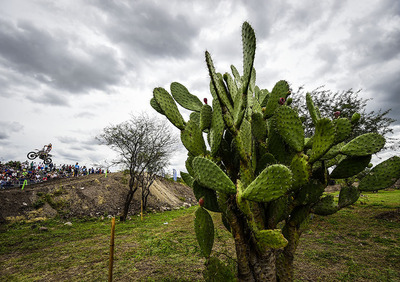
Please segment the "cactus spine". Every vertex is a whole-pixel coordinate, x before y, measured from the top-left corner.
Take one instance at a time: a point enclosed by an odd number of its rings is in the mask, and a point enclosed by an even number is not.
[[[351,186],[341,190],[338,205],[330,195],[323,197],[323,191],[331,177],[337,179],[352,177],[368,166],[372,154],[381,150],[385,142],[383,137],[375,133],[364,134],[346,144],[342,143],[351,133],[352,127],[360,118],[359,114],[353,116],[350,120],[337,116],[333,119],[321,116],[318,108],[314,106],[311,95],[307,94],[306,101],[316,132],[311,138],[305,138],[302,122],[295,110],[290,107],[291,93],[288,82],[281,80],[270,91],[257,87],[254,65],[256,42],[254,30],[246,21],[242,28],[243,58],[243,76],[231,65],[232,76],[228,72],[223,75],[216,72],[210,53],[204,53],[210,77],[210,91],[213,99],[212,106],[204,105],[182,85],[176,82],[171,83],[172,96],[164,88],[156,88],[150,103],[157,112],[166,116],[181,132],[182,143],[189,152],[186,163],[187,173],[181,172],[182,178],[193,189],[197,199],[201,199],[202,206],[197,209],[195,223],[196,235],[203,254],[207,259],[206,265],[220,263],[212,254],[214,226],[207,210],[221,213],[224,225],[232,234],[235,240],[238,266],[238,276],[239,280],[260,281],[291,280],[293,276],[293,259],[304,222],[310,213],[329,215],[355,202],[358,198],[361,190],[367,191],[387,188],[400,176],[400,157],[394,157],[375,167],[358,188]],[[184,121],[175,102],[193,112],[189,121]],[[328,167],[337,164],[336,168],[329,174]],[[206,133],[208,146],[202,138]]]

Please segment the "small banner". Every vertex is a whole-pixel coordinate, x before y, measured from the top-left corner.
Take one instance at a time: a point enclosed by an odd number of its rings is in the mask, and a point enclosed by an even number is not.
[[[174,181],[177,181],[177,172],[174,168],[173,170],[173,177]]]

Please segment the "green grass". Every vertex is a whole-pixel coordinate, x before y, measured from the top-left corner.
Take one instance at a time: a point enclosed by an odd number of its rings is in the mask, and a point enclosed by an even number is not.
[[[295,260],[295,277],[297,281],[400,281],[400,221],[377,219],[377,215],[400,208],[400,190],[366,194],[353,206],[327,217],[315,216],[310,220],[309,227],[301,237]],[[103,220],[72,220],[72,226],[65,225],[63,221],[55,219],[33,223],[15,223],[0,227],[0,281],[107,281],[111,222],[107,218]],[[136,216],[125,223],[117,222],[115,232],[115,250],[114,273],[115,281],[201,281],[204,262],[195,238],[193,227],[194,207],[192,208],[147,215],[143,222]],[[234,262],[234,252],[233,241],[221,223],[219,214],[213,214],[216,230],[214,253],[232,266]],[[48,231],[39,231],[40,226],[48,227]]]

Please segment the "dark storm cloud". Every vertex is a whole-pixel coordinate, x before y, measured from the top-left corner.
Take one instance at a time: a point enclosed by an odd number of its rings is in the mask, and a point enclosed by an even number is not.
[[[400,1],[386,1],[384,0],[379,2],[375,9],[370,13],[360,17],[356,20],[350,22],[349,31],[350,34],[349,39],[343,42],[346,46],[347,50],[351,51],[354,58],[354,63],[351,67],[355,70],[359,70],[372,65],[385,63],[397,58],[399,60],[400,50],[400,27],[398,24],[398,19],[400,16]]]
[[[248,14],[248,20],[257,32],[257,37],[264,41],[270,35],[272,31],[278,32],[282,31],[281,37],[291,36],[291,33],[303,32],[312,28],[313,32],[303,37],[304,41],[310,40],[314,37],[319,35],[324,30],[332,23],[331,19],[341,11],[345,3],[341,1],[331,1],[331,3],[324,1],[319,2],[313,1],[290,2],[288,1],[247,1],[241,0]],[[287,47],[296,48],[296,44]],[[276,34],[277,38],[279,38],[279,34]],[[298,45],[297,47],[304,47]]]
[[[352,45],[352,49],[357,57],[356,64],[353,66],[358,69],[361,69],[367,66],[378,64],[389,61],[393,59],[399,58],[400,52],[400,27],[396,29],[383,31],[378,27],[373,24],[366,24],[362,25],[360,24],[352,27],[350,44]]]
[[[380,1],[378,6],[370,13],[362,16],[356,20],[352,21],[349,28],[350,34],[349,38],[343,42],[348,53],[349,58],[348,63],[349,72],[356,74],[360,72],[367,76],[369,81],[364,81],[371,91],[373,99],[371,106],[376,110],[382,109],[383,110],[392,109],[389,116],[397,120],[396,124],[400,124],[400,83],[399,79],[400,75],[400,27],[397,20],[400,16],[400,1]]]
[[[27,96],[27,99],[31,100],[33,102],[42,104],[46,104],[54,106],[69,106],[68,100],[59,94],[50,93],[46,93],[40,96]]]
[[[183,57],[188,55],[192,52],[190,47],[193,39],[198,35],[199,29],[191,20],[191,15],[185,11],[179,12],[178,8],[175,15],[172,11],[166,11],[166,5],[157,5],[157,3],[145,1],[133,1],[128,3],[105,1],[97,1],[97,6],[110,20],[104,22],[104,29],[108,37],[115,43],[121,43],[127,46],[130,50],[138,55],[143,55],[150,58],[159,57]]]
[[[29,78],[49,86],[65,90],[75,94],[79,94],[92,89],[104,89],[119,82],[123,69],[114,52],[109,48],[105,46],[97,46],[93,47],[86,45],[73,35],[64,33],[58,30],[53,34],[27,21],[19,21],[16,25],[10,22],[4,20],[0,20],[0,63],[11,70],[16,71]]]
[[[249,1],[241,0],[242,4],[247,11],[248,17],[249,17],[248,21],[257,32],[257,38],[266,39],[270,34],[271,30],[275,23],[282,22],[283,18],[286,18],[286,14],[285,12],[288,4],[284,1]]]
[[[66,152],[63,150],[57,150],[57,158],[62,159],[70,160],[71,161],[76,162],[78,160],[82,159],[82,157],[81,155],[72,153],[68,150],[68,152]]]
[[[9,135],[3,132],[0,132],[0,140],[4,140],[9,138]]]
[[[400,79],[399,81],[400,73],[400,69],[390,74],[388,74],[384,77],[378,80],[372,87],[373,92],[374,94],[373,103],[375,103],[377,108],[378,107],[384,110],[391,109],[389,116],[397,120],[395,123],[400,125]]]
[[[0,140],[2,141],[6,140],[10,138],[10,134],[22,131],[24,127],[18,122],[8,122],[0,121]]]

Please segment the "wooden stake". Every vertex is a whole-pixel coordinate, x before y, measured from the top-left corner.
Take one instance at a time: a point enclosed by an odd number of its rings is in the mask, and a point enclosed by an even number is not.
[[[108,281],[110,282],[112,281],[113,263],[114,245],[115,226],[115,217],[113,217],[111,221],[111,232],[110,249],[110,255],[109,272],[109,276]]]
[[[141,221],[143,221],[143,199],[141,199]]]

